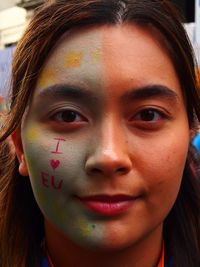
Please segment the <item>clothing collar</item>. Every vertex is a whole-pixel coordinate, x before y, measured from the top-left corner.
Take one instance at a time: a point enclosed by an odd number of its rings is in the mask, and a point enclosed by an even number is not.
[[[165,254],[164,243],[163,241],[161,256],[160,255],[160,259],[157,267],[165,267],[165,262],[164,264],[165,259],[164,254]]]
[[[42,266],[40,267],[54,267],[54,266],[50,257],[49,253],[46,250],[47,257],[46,255],[46,259],[45,257],[42,262]],[[162,250],[162,251],[160,259],[158,264],[157,267],[170,267],[171,263],[169,266],[169,263],[167,263],[165,264],[164,256],[165,252],[164,248],[164,244],[163,243]]]

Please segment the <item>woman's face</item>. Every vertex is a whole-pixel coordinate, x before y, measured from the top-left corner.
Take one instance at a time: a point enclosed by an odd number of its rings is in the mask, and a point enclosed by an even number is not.
[[[36,200],[45,218],[46,235],[62,239],[69,239],[83,246],[105,249],[113,249],[122,248],[149,238],[161,237],[163,221],[175,202],[180,186],[187,154],[189,139],[189,128],[185,105],[179,82],[171,61],[165,50],[151,33],[133,25],[105,26],[83,29],[62,37],[48,59],[40,76],[31,102],[23,119],[21,131],[25,163],[21,163],[21,171],[26,163],[30,179]]]

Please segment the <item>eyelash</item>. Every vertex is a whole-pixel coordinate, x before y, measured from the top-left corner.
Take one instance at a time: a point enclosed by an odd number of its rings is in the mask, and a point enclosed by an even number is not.
[[[157,109],[153,108],[147,108],[143,109],[136,113],[137,114],[133,117],[132,118],[136,119],[136,120],[145,122],[150,123],[154,123],[160,120],[168,118],[167,114]],[[147,118],[145,121],[145,118],[142,118],[142,115],[146,116],[151,115],[149,116],[153,115],[154,117],[157,116],[157,119],[154,120],[150,118],[149,120],[147,116]],[[136,118],[139,117],[140,114],[141,118]]]
[[[157,108],[149,107],[144,107],[138,111],[132,116],[128,119],[128,122],[131,127],[134,127],[145,131],[158,129],[162,125],[165,120],[170,119],[170,115],[166,112],[168,111],[163,111]],[[88,119],[76,110],[68,108],[69,109],[58,110],[51,113],[54,113],[49,116],[51,122],[57,127],[61,127],[61,129],[67,129],[66,126],[70,130],[76,129],[82,126],[86,123],[88,123]]]
[[[58,122],[71,124],[74,123],[78,123],[85,122],[88,120],[85,117],[78,112],[72,109],[65,109],[56,112],[50,116],[50,120]],[[66,115],[66,117],[63,116]],[[78,119],[76,118],[79,117]]]
[[[144,131],[151,131],[158,130],[163,124],[166,120],[170,120],[171,118],[167,111],[163,111],[159,109],[150,107],[146,107],[136,112],[134,116],[130,117],[129,122],[131,127],[137,128]],[[145,119],[145,116],[147,116],[147,119]],[[148,120],[148,118],[149,114],[150,116]]]

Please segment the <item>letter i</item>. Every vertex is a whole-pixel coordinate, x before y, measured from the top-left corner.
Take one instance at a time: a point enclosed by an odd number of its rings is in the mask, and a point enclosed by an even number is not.
[[[55,138],[53,139],[57,141],[57,142],[55,151],[51,151],[51,153],[56,154],[62,154],[61,150],[60,152],[59,150],[59,146],[61,141],[67,141],[64,139],[59,138]]]

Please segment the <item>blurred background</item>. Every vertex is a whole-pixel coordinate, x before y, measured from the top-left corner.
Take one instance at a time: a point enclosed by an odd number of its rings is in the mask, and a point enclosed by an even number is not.
[[[0,95],[4,98],[7,96],[9,88],[9,82],[11,62],[13,53],[16,45],[18,41],[22,35],[26,27],[34,13],[37,7],[38,7],[45,1],[41,0],[0,0]],[[2,101],[0,101],[1,106]]]
[[[38,7],[45,1],[43,0],[0,0],[0,95],[4,98],[7,96],[9,87],[9,76],[12,57],[13,52],[17,43],[34,13],[37,7]],[[199,67],[200,65],[200,0],[171,0],[177,7],[180,11],[183,18],[183,22],[188,33],[195,50],[197,56]]]

